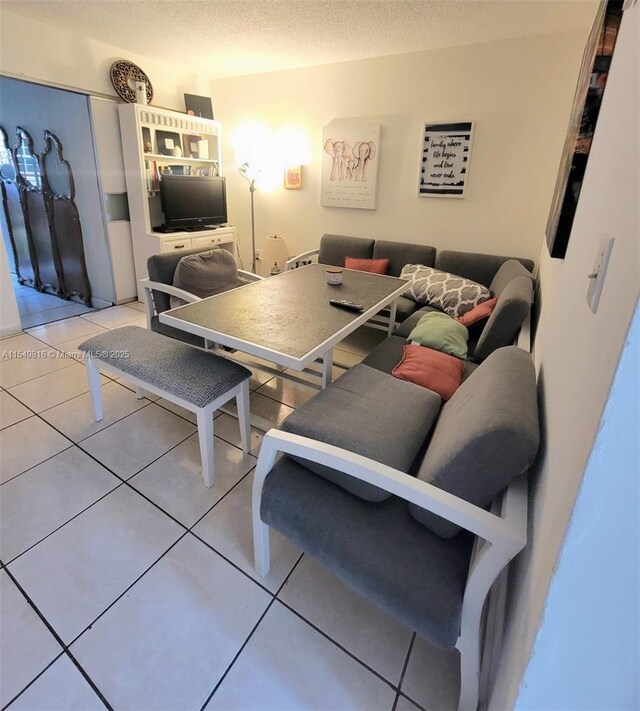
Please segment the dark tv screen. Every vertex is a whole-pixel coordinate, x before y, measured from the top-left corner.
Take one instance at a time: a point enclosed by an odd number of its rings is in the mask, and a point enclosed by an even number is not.
[[[161,202],[166,228],[180,228],[185,229],[219,225],[227,222],[226,190],[225,179],[220,177],[183,176],[178,175],[164,174],[161,178],[160,186]]]

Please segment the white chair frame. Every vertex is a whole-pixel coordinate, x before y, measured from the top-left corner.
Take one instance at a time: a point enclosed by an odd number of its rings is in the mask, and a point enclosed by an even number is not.
[[[521,477],[508,487],[497,507],[497,514],[485,510],[421,480],[353,452],[305,437],[272,429],[264,437],[254,477],[252,506],[255,565],[258,575],[266,576],[270,568],[269,527],[261,521],[260,508],[264,481],[274,464],[278,453],[293,455],[334,468],[350,476],[386,490],[390,493],[446,519],[473,533],[480,538],[476,543],[464,592],[460,633],[456,644],[461,660],[461,686],[458,711],[476,711],[478,703],[480,668],[480,646],[484,605],[491,587],[507,564],[525,547],[527,534],[527,482],[525,477]]]

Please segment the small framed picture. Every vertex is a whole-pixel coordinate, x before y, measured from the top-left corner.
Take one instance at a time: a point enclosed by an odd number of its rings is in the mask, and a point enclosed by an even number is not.
[[[301,182],[301,166],[297,166],[293,167],[285,168],[284,182],[284,189],[301,189],[302,185]]]
[[[158,153],[164,155],[174,155],[174,150],[176,147],[180,147],[181,142],[179,133],[159,130],[156,130],[156,137]]]
[[[197,135],[189,135],[185,134],[183,137],[183,156],[190,158],[199,158],[198,149],[198,144],[201,139],[201,137]]]

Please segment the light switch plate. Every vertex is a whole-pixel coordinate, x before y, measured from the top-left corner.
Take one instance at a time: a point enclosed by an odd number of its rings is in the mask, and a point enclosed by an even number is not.
[[[593,313],[597,312],[598,307],[611,254],[615,240],[606,234],[602,239],[600,249],[592,273],[588,275],[589,280],[589,285],[587,295],[587,302]]]

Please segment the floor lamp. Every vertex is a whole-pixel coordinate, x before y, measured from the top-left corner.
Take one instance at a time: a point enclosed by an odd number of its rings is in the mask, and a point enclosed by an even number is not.
[[[255,182],[256,184],[257,173],[254,175],[248,162],[244,162],[239,168],[240,173],[249,183],[251,214],[252,253],[251,256],[251,269],[252,273],[256,274],[256,254],[255,231],[254,206],[254,194],[256,189]]]

